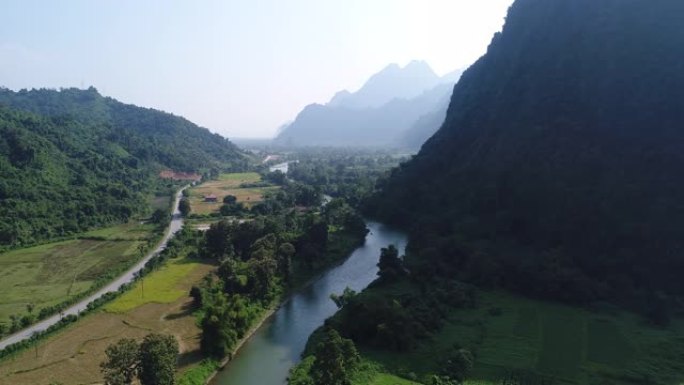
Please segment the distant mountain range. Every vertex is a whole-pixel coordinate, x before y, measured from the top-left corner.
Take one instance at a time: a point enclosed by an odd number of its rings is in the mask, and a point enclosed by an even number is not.
[[[301,146],[319,145],[330,146],[385,146],[417,148],[438,129],[443,120],[454,85],[459,79],[461,72],[456,71],[441,77],[435,74],[428,64],[422,61],[414,61],[402,68],[395,64],[391,64],[373,76],[356,92],[340,91],[325,105],[312,104],[304,108],[293,122],[280,129],[275,141],[279,144]]]

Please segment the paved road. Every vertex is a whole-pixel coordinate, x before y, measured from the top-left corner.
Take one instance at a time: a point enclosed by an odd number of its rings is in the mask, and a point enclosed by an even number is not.
[[[121,286],[134,280],[136,273],[141,270],[148,261],[163,250],[172,236],[182,228],[183,224],[183,220],[178,209],[178,204],[182,194],[182,189],[177,194],[174,203],[174,210],[170,224],[158,247],[147,255],[134,266],[121,276],[104,287],[92,295],[64,310],[61,316],[57,314],[7,337],[0,342],[0,350],[10,345],[21,341],[30,338],[34,333],[42,331],[55,324],[60,320],[62,316],[71,315],[76,315],[86,309],[88,304],[99,298],[109,292],[117,291]]]

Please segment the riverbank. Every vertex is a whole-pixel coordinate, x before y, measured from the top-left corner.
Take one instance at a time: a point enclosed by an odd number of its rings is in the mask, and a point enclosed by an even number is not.
[[[204,384],[208,384],[228,365],[239,352],[243,346],[263,325],[268,319],[272,317],[282,304],[265,311],[264,313],[260,318],[238,342],[229,355],[219,362],[217,367],[210,376],[203,381]]]
[[[399,249],[403,250],[405,243],[404,235],[375,222],[367,222],[371,232],[367,235],[363,244],[347,253],[343,262],[336,264],[325,272],[316,276],[305,286],[293,292],[274,313],[265,319],[260,327],[248,337],[239,352],[225,369],[214,374],[211,381],[212,385],[238,384],[243,385],[281,385],[287,378],[290,368],[300,360],[300,356],[309,335],[338,309],[330,298],[330,294],[339,294],[347,287],[359,291],[364,288],[377,277],[377,265],[381,247],[385,247],[389,244],[396,244]]]
[[[239,355],[242,348],[274,315],[282,306],[290,301],[299,293],[316,282],[328,270],[333,269],[343,263],[352,253],[356,249],[364,244],[365,236],[343,233],[331,237],[324,265],[307,271],[306,274],[295,274],[293,280],[293,287],[286,292],[256,319],[250,328],[231,350],[231,352],[219,362],[205,358],[198,366],[187,371],[179,376],[178,381],[179,385],[199,385],[211,383],[214,378],[227,368],[231,362]]]

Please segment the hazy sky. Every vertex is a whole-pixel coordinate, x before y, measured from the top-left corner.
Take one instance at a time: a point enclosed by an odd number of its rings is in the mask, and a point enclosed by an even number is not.
[[[125,102],[172,112],[228,137],[269,137],[283,123],[293,119],[304,106],[313,102],[326,103],[337,90],[357,90],[369,76],[391,63],[405,64],[414,59],[427,61],[439,75],[469,65],[484,53],[493,33],[501,29],[506,11],[512,0],[238,0],[210,1],[128,0],[37,1],[29,0],[2,0],[2,21],[0,25],[0,85],[12,89],[49,87],[54,88],[95,86],[102,93]]]

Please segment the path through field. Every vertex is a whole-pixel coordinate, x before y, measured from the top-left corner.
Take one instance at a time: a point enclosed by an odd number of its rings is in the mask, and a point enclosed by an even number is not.
[[[166,245],[173,235],[181,229],[183,225],[183,219],[178,209],[178,204],[182,195],[183,187],[176,195],[174,203],[174,210],[170,224],[158,247],[149,253],[134,266],[121,276],[104,287],[92,295],[68,308],[59,315],[54,315],[40,322],[7,337],[0,342],[0,350],[10,345],[29,338],[35,333],[40,332],[57,323],[63,316],[72,315],[76,315],[86,309],[87,305],[107,293],[117,291],[121,286],[134,280],[136,273],[141,270],[150,259],[165,249]]]

